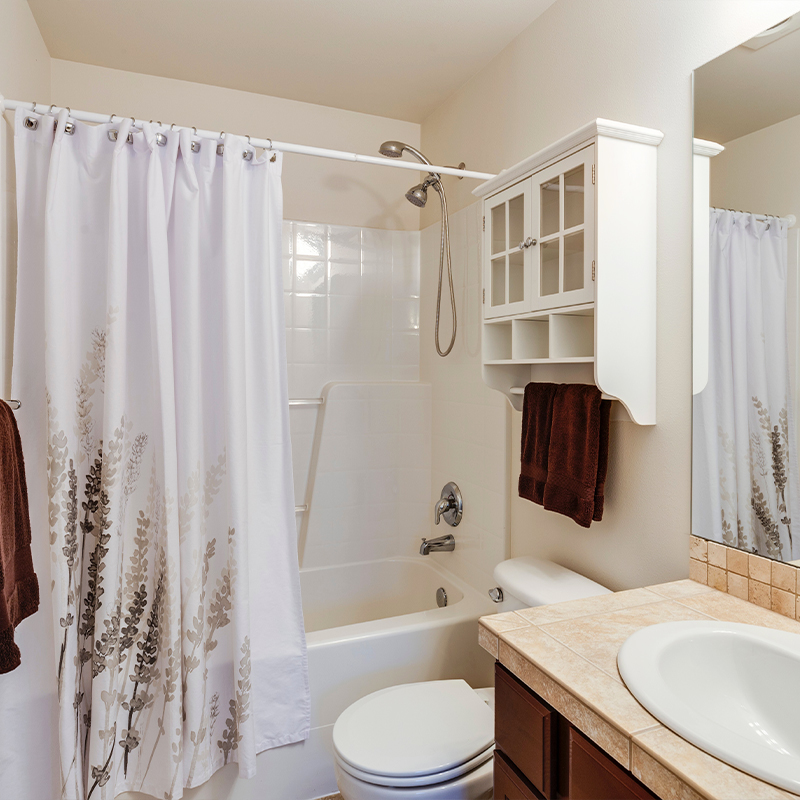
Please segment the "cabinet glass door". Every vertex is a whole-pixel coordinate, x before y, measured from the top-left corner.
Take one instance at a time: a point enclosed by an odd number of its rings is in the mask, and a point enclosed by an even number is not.
[[[490,198],[485,204],[485,236],[484,240],[486,273],[485,280],[484,317],[489,318],[519,313],[527,309],[530,291],[530,256],[531,214],[530,209],[531,187],[529,179]]]
[[[594,162],[594,144],[540,172],[532,177],[532,228],[538,233],[536,245],[529,248],[532,255],[531,308],[535,310],[560,307],[594,301],[593,249],[594,245],[594,190],[592,181]]]

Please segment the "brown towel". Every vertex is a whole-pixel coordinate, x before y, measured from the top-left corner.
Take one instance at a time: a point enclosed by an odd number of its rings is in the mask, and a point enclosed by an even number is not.
[[[28,509],[27,491],[21,442],[13,412],[7,404],[0,401],[0,673],[10,672],[20,664],[21,658],[19,649],[14,640],[14,627],[37,610],[39,603],[39,586],[33,567],[31,548],[31,530]]]
[[[526,387],[523,411],[522,466],[520,481],[520,495],[552,511],[566,515],[585,528],[602,519],[604,503],[604,489],[607,472],[611,401],[603,401],[600,391],[594,386],[574,384],[530,384]],[[544,406],[549,406],[549,415],[542,410]]]
[[[521,451],[521,472],[519,480],[519,495],[537,504],[542,505],[548,473],[548,463],[553,411],[553,403],[558,385],[550,383],[529,383],[525,389],[523,404],[523,417]]]

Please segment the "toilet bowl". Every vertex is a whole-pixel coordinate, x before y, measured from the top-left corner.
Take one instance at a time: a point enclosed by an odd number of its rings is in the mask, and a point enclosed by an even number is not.
[[[464,680],[443,680],[393,686],[370,694],[352,704],[338,717],[333,730],[336,781],[344,800],[491,800],[493,791],[494,689],[472,689]],[[494,577],[502,591],[503,600],[496,611],[507,611],[609,593],[607,588],[554,563],[534,558],[518,558],[502,562],[495,568]]]
[[[493,689],[473,690],[464,680],[444,680],[394,686],[372,693],[353,704],[341,714],[334,726],[333,737],[336,777],[340,792],[346,800],[485,800],[492,798],[492,759],[494,746]]]

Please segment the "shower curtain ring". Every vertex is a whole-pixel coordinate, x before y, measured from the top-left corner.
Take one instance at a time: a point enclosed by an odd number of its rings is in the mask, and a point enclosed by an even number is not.
[[[269,145],[269,150],[272,150],[273,148],[273,144],[272,139],[268,137]]]
[[[110,116],[109,123],[112,123],[115,116],[116,116],[113,112]]]
[[[35,112],[37,103],[35,102],[37,101],[33,101],[32,104],[32,112]]]
[[[67,107],[67,112],[68,118],[71,114],[71,108],[69,107]]]
[[[51,104],[51,105],[47,113],[48,113],[48,115],[52,113],[52,111],[56,104]]]
[[[170,126],[170,131],[172,131],[174,129],[175,125],[175,123],[172,123]]]

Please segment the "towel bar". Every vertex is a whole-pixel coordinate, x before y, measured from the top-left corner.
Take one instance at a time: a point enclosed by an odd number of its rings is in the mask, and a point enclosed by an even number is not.
[[[525,387],[512,387],[509,392],[514,395],[524,395]],[[601,396],[603,400],[614,400],[618,399],[604,393]]]
[[[324,404],[324,398],[320,397],[316,398],[295,398],[289,400],[289,406],[292,407],[315,406]]]

